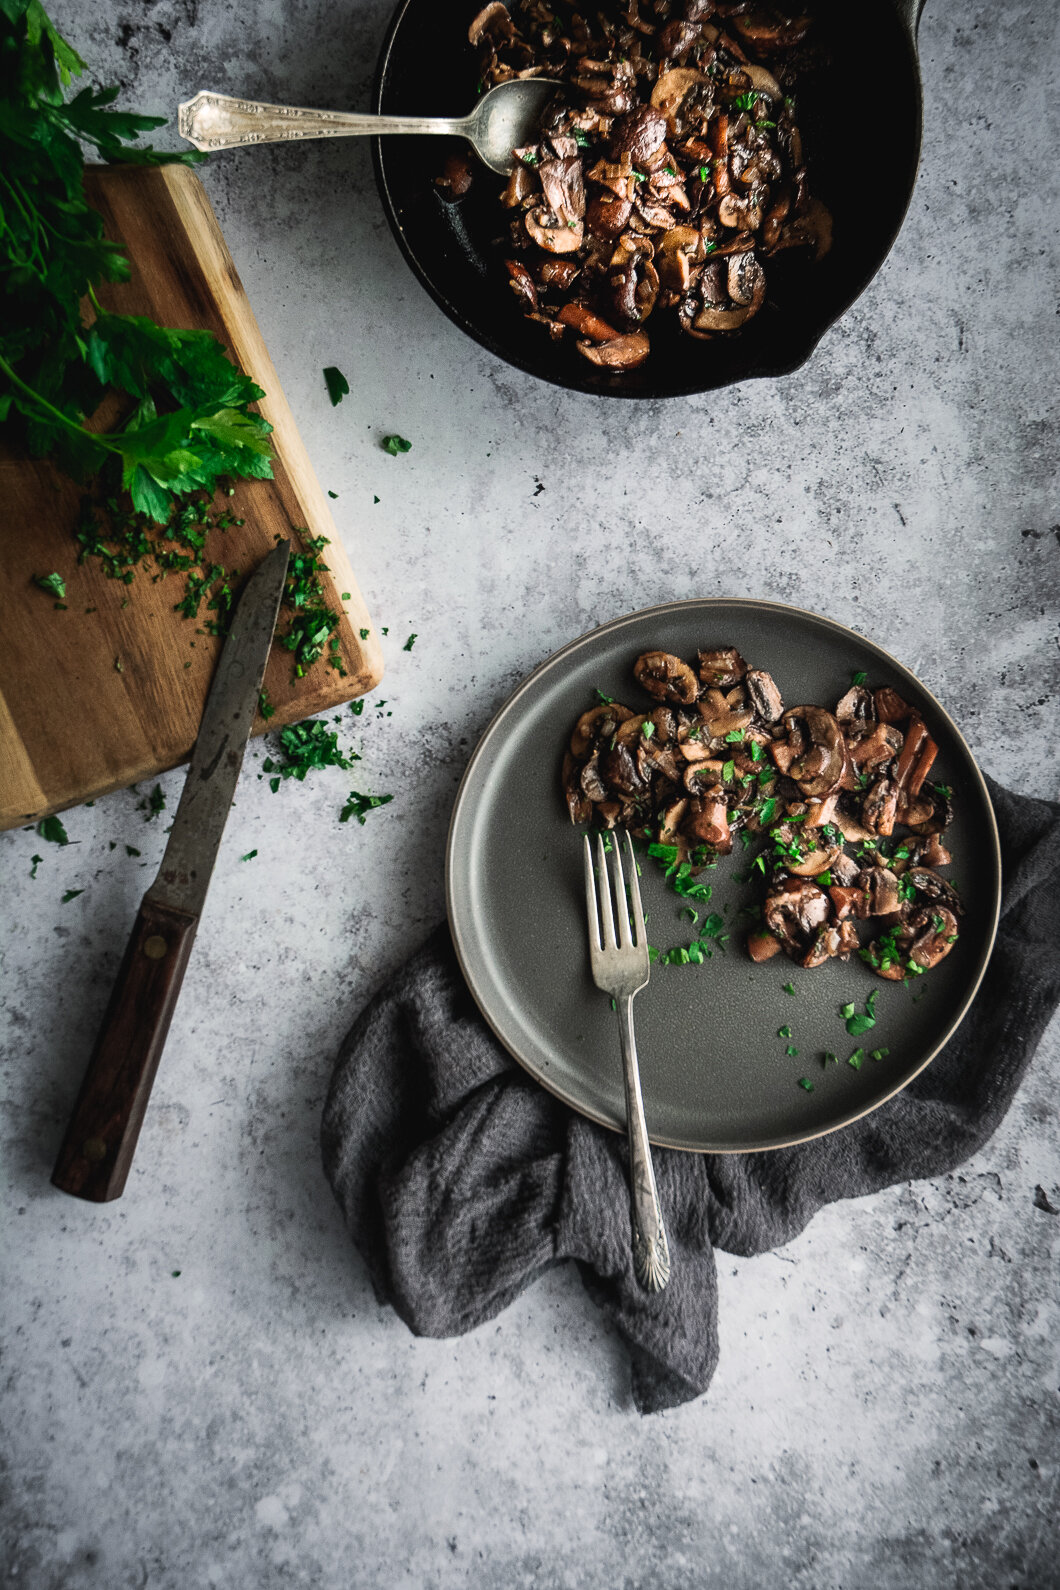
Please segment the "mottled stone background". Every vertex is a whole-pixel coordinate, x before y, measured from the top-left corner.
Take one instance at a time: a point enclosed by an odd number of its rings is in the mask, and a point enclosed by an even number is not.
[[[551,650],[603,619],[665,599],[717,592],[784,599],[852,624],[908,661],[959,721],[986,770],[1030,793],[1057,795],[1057,252],[1060,40],[1053,0],[930,0],[920,33],[928,112],[923,168],[907,224],[884,270],[799,374],[686,402],[630,405],[563,395],[492,361],[443,319],[399,258],[376,200],[367,146],[332,143],[220,156],[202,173],[377,622],[391,629],[383,711],[365,710],[359,788],[401,788],[401,799],[360,828],[335,821],[349,782],[340,771],[270,794],[251,752],[126,1198],[97,1209],[52,1192],[47,1174],[138,897],[164,844],[124,793],[70,814],[65,851],[20,832],[3,836],[5,1110],[4,1582],[40,1590],[223,1587],[686,1587],[886,1590],[1059,1585],[1060,1217],[1034,1205],[1037,1185],[1060,1207],[1057,1026],[996,1140],[958,1175],[830,1209],[782,1253],[722,1266],[722,1365],[708,1399],[644,1421],[631,1410],[626,1359],[569,1270],[552,1273],[495,1323],[458,1342],[419,1341],[373,1299],[319,1170],[316,1131],[333,1052],[353,1012],[441,915],[443,842],[452,793],[470,747],[511,685]],[[296,103],[365,108],[387,1],[55,0],[56,20],[131,106],[166,113],[203,86]],[[350,377],[352,395],[332,410],[319,372],[334,362]],[[392,460],[378,443],[392,429],[414,440],[411,454]]]

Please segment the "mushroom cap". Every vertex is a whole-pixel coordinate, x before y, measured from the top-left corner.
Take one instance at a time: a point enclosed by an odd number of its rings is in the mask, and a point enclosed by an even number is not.
[[[644,333],[636,332],[596,344],[583,341],[576,344],[578,351],[593,363],[618,369],[635,368],[646,360],[650,351],[649,339]]]
[[[798,752],[787,770],[805,797],[819,799],[838,789],[846,760],[846,748],[842,732],[836,718],[823,708],[813,705],[795,707],[784,714],[783,722],[790,741],[800,734],[804,724],[809,745]]]
[[[531,239],[540,247],[553,254],[573,253],[580,248],[584,240],[584,226],[580,220],[570,224],[560,222],[546,206],[528,211],[524,218],[524,224]]]
[[[691,668],[675,655],[661,651],[652,651],[640,655],[634,666],[634,676],[646,691],[658,700],[672,701],[684,705],[689,705],[699,697],[700,684]]]

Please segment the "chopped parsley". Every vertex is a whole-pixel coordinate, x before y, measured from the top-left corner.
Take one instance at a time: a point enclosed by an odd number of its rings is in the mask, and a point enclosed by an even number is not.
[[[351,703],[351,713],[356,716],[362,715],[364,708],[364,698],[360,698]]]
[[[641,732],[644,738],[649,740],[654,736],[656,728],[655,724],[650,719],[646,719],[641,727]]]
[[[788,1057],[796,1057],[800,1051],[794,1046],[789,1044],[786,1048],[785,1052]]]
[[[68,903],[82,894],[85,889],[69,889],[61,896],[61,903]]]
[[[257,857],[258,853],[257,849],[255,849],[241,856],[240,861],[246,862]]]
[[[415,642],[418,637],[416,633],[411,633],[401,649],[407,652],[411,652]]]
[[[808,1092],[814,1091],[813,1083],[806,1077],[798,1078],[798,1086]]]
[[[788,1025],[783,1025],[778,1030],[777,1036],[781,1038],[789,1039],[793,1036],[791,1027]]]
[[[259,694],[259,712],[262,718],[266,721],[274,715],[276,710],[270,701],[267,690],[263,688]]]
[[[138,803],[137,809],[145,812],[144,822],[152,822],[162,812],[166,809],[166,802],[160,784],[156,784],[149,797]]]
[[[789,982],[783,986],[783,991],[792,996],[794,996],[796,991],[793,982]]]
[[[351,791],[345,804],[341,810],[339,820],[345,823],[351,816],[355,817],[360,825],[364,825],[367,812],[385,805],[393,800],[393,795],[373,796]]]
[[[34,576],[33,583],[43,590],[55,596],[60,602],[66,598],[66,587],[62,576],[54,572],[43,576]]]
[[[598,699],[599,703],[607,705],[613,704],[615,698],[609,696],[605,694],[597,687],[594,693]]]
[[[865,686],[868,676],[866,671],[857,671],[852,673],[851,678],[853,686]]]
[[[126,855],[131,858],[141,858],[142,852],[135,847],[125,844]]]
[[[350,387],[345,375],[336,367],[332,366],[323,368],[323,375],[326,385],[329,398],[332,406],[337,406],[345,395],[349,395]]]
[[[39,836],[47,841],[64,846],[70,843],[68,835],[62,822],[58,816],[53,815],[44,818],[38,823],[36,831]]]
[[[43,859],[40,855],[34,854],[31,858],[31,866],[30,877],[35,879],[37,874],[37,870]]]
[[[847,1065],[856,1070],[860,1070],[866,1052],[864,1048],[856,1048],[847,1059]]]
[[[281,781],[293,778],[302,783],[310,771],[330,767],[348,770],[359,757],[355,752],[342,753],[338,745],[338,735],[321,718],[288,726],[278,731],[283,760],[278,762],[270,756],[262,762],[264,773],[277,775],[269,781],[274,794],[279,788]]]
[[[381,444],[382,448],[391,456],[396,456],[407,453],[411,450],[412,443],[399,435],[391,434],[383,437]]]
[[[878,990],[873,990],[869,995],[866,1001],[866,1014],[856,1013],[854,1003],[848,1003],[842,1007],[841,1014],[844,1018],[847,1030],[850,1035],[858,1036],[875,1026],[876,1022],[875,1010],[875,1003],[878,996]]]

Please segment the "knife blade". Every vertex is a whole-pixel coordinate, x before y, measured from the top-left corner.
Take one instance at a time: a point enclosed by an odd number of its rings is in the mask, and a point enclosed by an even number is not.
[[[54,1186],[94,1203],[114,1200],[123,1192],[151,1090],[190,955],[253,722],[286,577],[291,543],[282,540],[258,567],[242,593],[214,675],[185,783],[158,875],[143,899],[52,1177]]]

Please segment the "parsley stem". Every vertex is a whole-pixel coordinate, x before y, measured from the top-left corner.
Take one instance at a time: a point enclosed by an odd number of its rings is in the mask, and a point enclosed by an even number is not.
[[[91,433],[53,405],[19,377],[9,363],[0,354],[0,372],[5,373],[13,385],[20,389],[31,400],[70,430],[113,452],[121,450],[103,434]]]

